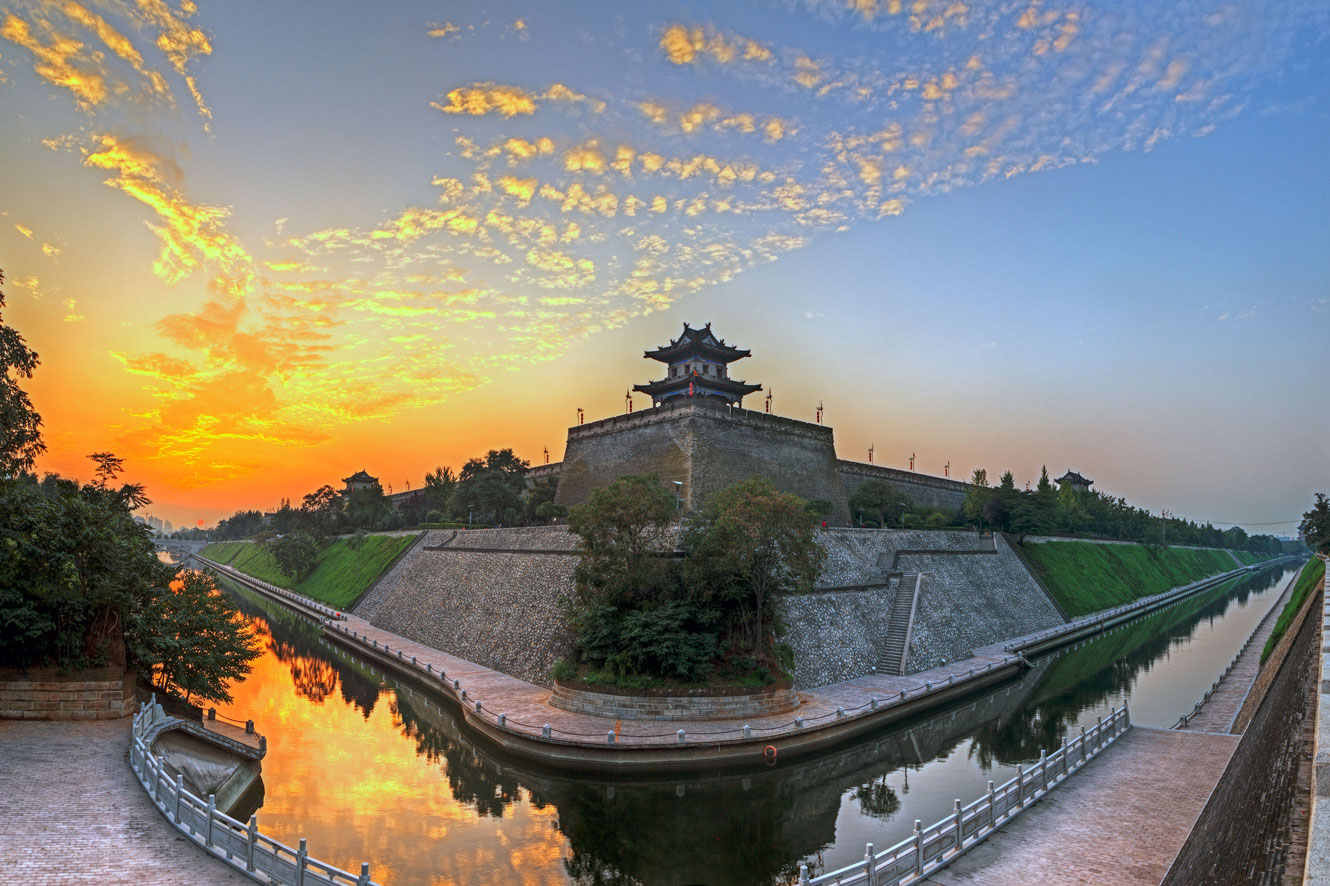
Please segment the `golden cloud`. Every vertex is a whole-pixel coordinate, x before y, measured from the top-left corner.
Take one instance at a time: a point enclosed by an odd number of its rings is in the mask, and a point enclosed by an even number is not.
[[[775,56],[768,48],[753,40],[734,34],[726,35],[709,28],[698,27],[688,28],[678,23],[666,27],[658,43],[669,61],[677,65],[693,64],[706,56],[721,64],[727,64],[737,60],[756,62],[770,62]]]

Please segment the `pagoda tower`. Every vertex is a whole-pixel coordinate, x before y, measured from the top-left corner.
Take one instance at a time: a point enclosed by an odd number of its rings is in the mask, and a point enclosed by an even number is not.
[[[645,384],[634,385],[633,390],[649,395],[655,407],[673,398],[698,398],[740,406],[744,396],[761,390],[761,386],[730,378],[728,372],[728,363],[750,356],[751,352],[730,346],[713,335],[709,323],[696,330],[685,323],[682,335],[665,346],[644,353],[644,358],[660,361],[668,366],[665,378]]]

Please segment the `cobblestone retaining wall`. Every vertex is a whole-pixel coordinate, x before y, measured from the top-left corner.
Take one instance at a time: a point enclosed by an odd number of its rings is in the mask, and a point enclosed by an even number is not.
[[[788,688],[744,695],[722,696],[634,696],[593,692],[556,684],[549,700],[554,707],[579,713],[620,719],[675,720],[696,720],[729,719],[765,716],[793,711],[801,703],[797,692]]]
[[[1286,874],[1301,878],[1301,871],[1284,871],[1302,746],[1299,733],[1304,717],[1315,716],[1318,618],[1312,617],[1305,619],[1289,652],[1234,753],[1224,773],[1164,880],[1161,886],[1185,886],[1219,883],[1273,884],[1283,882]],[[1310,602],[1315,612],[1320,610],[1320,596],[1315,594]]]
[[[577,557],[557,554],[428,550],[421,546],[401,561],[391,576],[380,582],[372,616],[366,616],[374,625],[464,659],[540,685],[550,685],[550,669],[555,660],[566,655],[569,640],[558,603],[560,596],[571,593]]]
[[[0,719],[65,720],[107,720],[131,716],[135,710],[134,681],[131,672],[110,668],[105,668],[61,674],[53,670],[34,670],[24,673],[0,671]]]
[[[978,533],[935,530],[911,530],[832,528],[819,533],[819,539],[829,555],[817,585],[829,587],[864,584],[878,580],[882,571],[889,570],[898,551],[970,551],[993,547],[988,540],[981,541]]]
[[[781,640],[793,649],[795,661],[795,689],[807,689],[864,676],[875,666],[885,641],[890,612],[900,581],[894,578],[889,586],[860,591],[831,592],[785,597],[778,602],[780,617],[785,630]]]
[[[904,572],[923,572],[924,578],[914,620],[906,671],[912,673],[970,656],[976,648],[1064,623],[1055,606],[1004,539],[998,536],[994,552],[901,553],[897,568]]]
[[[499,529],[459,530],[441,543],[442,547],[514,549],[541,551],[573,551],[578,549],[579,537],[571,533],[566,525],[519,527]]]

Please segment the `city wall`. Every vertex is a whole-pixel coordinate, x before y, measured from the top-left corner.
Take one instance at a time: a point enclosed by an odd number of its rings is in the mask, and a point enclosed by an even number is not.
[[[849,518],[845,492],[837,466],[832,431],[829,427],[698,400],[671,401],[659,407],[570,428],[564,459],[560,466],[556,502],[569,507],[585,501],[593,489],[628,474],[658,474],[666,484],[678,480],[681,510],[699,507],[709,495],[757,474],[769,479],[778,489],[812,500],[823,499],[832,502],[831,524],[846,524]]]
[[[851,496],[862,483],[871,479],[884,481],[908,495],[915,504],[938,508],[949,511],[957,511],[962,507],[968,486],[965,482],[882,466],[850,461],[841,459],[836,463],[846,495]]]
[[[1060,623],[1057,611],[1005,542],[962,532],[831,529],[818,534],[829,555],[815,592],[779,600],[783,639],[795,652],[795,689],[806,689],[870,674],[885,642],[891,609],[905,572],[924,571],[923,588],[916,612],[908,670],[913,672],[969,656],[973,649]],[[469,531],[435,531],[403,557],[353,611],[375,625],[445,652],[547,687],[553,662],[567,654],[569,638],[558,600],[574,592],[576,538],[563,526]]]

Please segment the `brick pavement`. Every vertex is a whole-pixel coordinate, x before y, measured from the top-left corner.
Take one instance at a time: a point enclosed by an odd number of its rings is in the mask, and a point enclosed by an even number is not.
[[[445,653],[377,627],[356,616],[350,616],[336,624],[390,647],[394,655],[399,649],[408,663],[414,655],[421,667],[429,662],[435,671],[444,670],[450,683],[455,679],[468,694],[468,705],[479,699],[488,712],[505,714],[510,727],[536,736],[544,723],[553,726],[554,737],[604,747],[607,732],[616,728],[616,719],[566,711],[549,705],[550,690]],[[793,723],[796,716],[808,721],[805,732],[817,725],[813,719],[822,717],[821,723],[832,722],[837,706],[850,710],[868,704],[872,698],[886,699],[899,696],[901,690],[908,690],[912,701],[929,680],[936,686],[945,682],[949,675],[967,676],[970,668],[980,669],[991,663],[1000,667],[1005,657],[995,654],[968,659],[905,677],[876,675],[800,692],[801,705],[791,713],[735,720],[673,721],[624,720],[619,723],[619,745],[642,744],[674,745],[677,729],[684,729],[689,737],[728,732],[727,738],[738,738],[743,724],[751,725],[757,739],[799,733]]]
[[[1260,658],[1265,645],[1285,604],[1291,596],[1296,576],[1289,579],[1286,587],[1254,630],[1245,648],[1235,664],[1208,699],[1182,729],[1187,731],[1229,733],[1260,671]]]
[[[0,721],[0,793],[10,805],[0,832],[0,857],[4,863],[5,881],[32,886],[62,886],[122,884],[137,886],[211,886],[215,884],[248,884],[253,882],[209,857],[174,830],[159,814],[133,775],[128,760],[130,720],[83,722]]]
[[[984,842],[924,882],[938,886],[1007,886],[1085,884],[1104,886],[1156,886],[1169,870],[1222,774],[1239,740],[1236,736],[1134,727],[1069,781]]]

